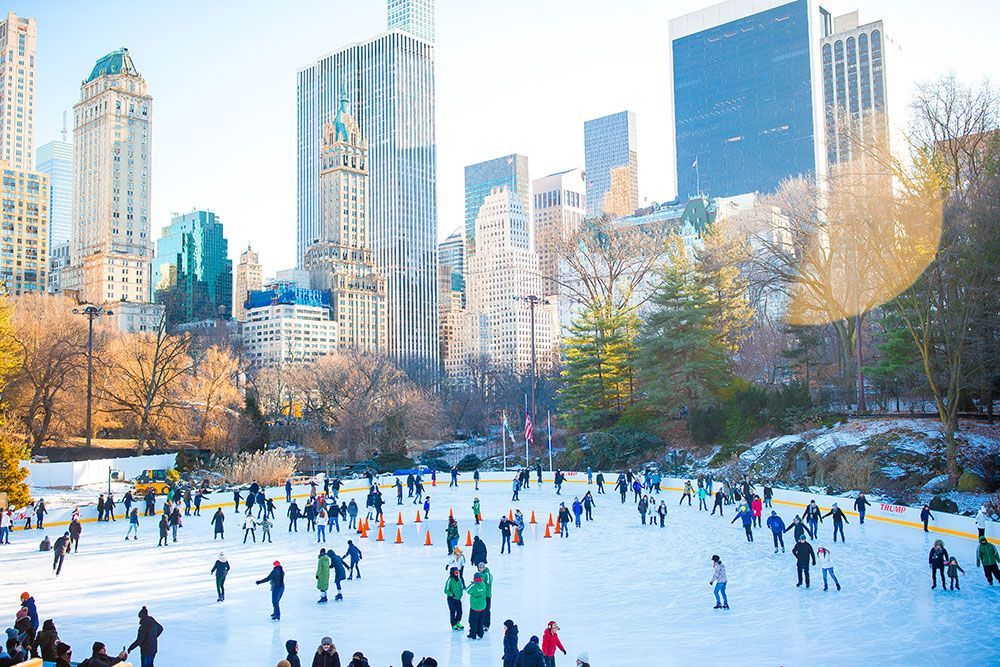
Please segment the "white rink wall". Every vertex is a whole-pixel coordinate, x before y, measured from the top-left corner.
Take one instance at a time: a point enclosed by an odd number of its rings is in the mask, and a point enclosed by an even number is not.
[[[160,454],[100,459],[70,462],[38,463],[22,461],[21,465],[29,470],[28,484],[34,487],[65,488],[107,482],[110,469],[123,471],[127,479],[132,479],[147,469],[168,469],[174,466],[177,454]]]

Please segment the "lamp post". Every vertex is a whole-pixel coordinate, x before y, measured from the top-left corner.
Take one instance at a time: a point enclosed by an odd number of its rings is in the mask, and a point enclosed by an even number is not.
[[[87,347],[88,363],[87,386],[86,429],[86,445],[89,449],[92,443],[92,405],[93,353],[93,325],[94,319],[103,315],[113,315],[112,311],[89,304],[81,308],[73,308],[72,313],[76,315],[82,315],[88,318],[88,342]]]
[[[536,386],[537,382],[536,365],[536,321],[535,310],[537,305],[549,303],[546,299],[533,295],[515,296],[515,300],[528,302],[530,309],[531,347],[531,416],[532,424],[535,424],[536,412]]]

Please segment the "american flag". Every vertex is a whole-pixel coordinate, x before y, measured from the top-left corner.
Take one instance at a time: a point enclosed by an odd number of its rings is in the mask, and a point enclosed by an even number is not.
[[[524,435],[526,442],[531,442],[533,445],[533,427],[530,415],[526,408],[525,415],[525,428]]]

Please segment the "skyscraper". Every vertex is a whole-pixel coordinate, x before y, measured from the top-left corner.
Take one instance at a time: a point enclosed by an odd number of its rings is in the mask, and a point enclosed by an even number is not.
[[[48,177],[40,173],[11,167],[0,160],[2,175],[0,182],[0,198],[3,202],[2,220],[0,220],[0,290],[15,296],[27,293],[44,294],[47,288],[49,220],[49,190]]]
[[[248,245],[247,249],[241,254],[236,270],[233,298],[233,318],[241,322],[245,320],[245,303],[251,291],[259,291],[263,289],[263,280],[262,267],[257,253]]]
[[[228,256],[228,243],[224,236],[222,222],[212,211],[197,210],[176,216],[163,229],[158,245],[153,267],[155,302],[165,304],[168,325],[173,325],[215,318],[227,319],[231,316],[232,294],[232,263]]]
[[[505,188],[517,198],[522,210],[528,215],[530,211],[530,181],[528,175],[528,158],[522,155],[512,154],[465,167],[465,248],[466,262],[476,251],[476,221],[484,201],[496,189]]]
[[[823,173],[826,161],[821,93],[820,42],[830,18],[813,0],[729,0],[670,21],[672,63],[673,121],[678,196],[682,198],[702,193],[714,198],[746,193],[774,191],[784,178]]]
[[[536,179],[532,182],[534,210],[534,246],[538,256],[542,283],[542,292],[540,296],[557,298],[559,294],[559,267],[565,243],[578,231],[583,220],[586,216],[586,191],[583,174],[580,169],[572,169]]]
[[[72,228],[73,188],[73,145],[67,141],[52,140],[38,148],[36,158],[36,170],[49,176],[50,188],[50,230],[49,247],[51,253],[59,245],[70,240]]]
[[[16,169],[30,169],[33,165],[33,129],[35,89],[36,22],[34,18],[22,18],[9,11],[5,19],[0,24],[0,159]]]
[[[64,273],[64,289],[78,288],[81,300],[96,303],[121,301],[150,302],[152,247],[149,216],[151,159],[151,97],[147,94],[146,83],[137,70],[127,49],[121,48],[99,59],[82,85],[80,101],[74,106],[74,200],[71,248],[71,269]]]
[[[303,267],[307,248],[322,237],[320,214],[320,168],[323,124],[336,110],[341,90],[346,89],[350,106],[369,145],[369,202],[372,247],[377,269],[386,280],[386,348],[396,361],[410,372],[431,374],[438,372],[437,278],[437,234],[434,43],[395,26],[389,32],[336,51],[299,70],[297,78],[298,115],[297,120],[297,183],[298,265]]]
[[[831,166],[858,156],[852,156],[853,136],[865,141],[887,145],[889,135],[886,117],[886,53],[884,31],[882,20],[859,25],[858,11],[833,18],[832,27],[833,32],[822,39],[823,91],[823,105],[825,116],[827,163]]]
[[[329,291],[333,317],[337,324],[337,348],[373,351],[385,349],[385,280],[377,273],[369,241],[370,229],[367,204],[368,175],[368,147],[356,121],[349,111],[347,95],[344,91],[335,118],[324,126],[320,179],[321,241],[307,248],[304,268],[309,271],[311,288]]]
[[[636,123],[635,114],[630,111],[623,111],[588,121],[584,123],[585,168],[587,201],[586,205],[588,216],[600,216],[606,214],[614,216],[631,215],[639,206],[637,158]]]
[[[529,227],[529,214],[516,190],[497,186],[481,202],[476,220],[476,234],[483,242],[474,254],[467,255],[466,276],[467,307],[465,324],[462,328],[465,357],[475,363],[480,359],[488,360],[493,365],[526,374],[531,368],[532,326],[530,306],[514,298],[540,294],[542,287],[537,256],[531,247]],[[544,367],[551,363],[552,340],[550,324],[554,319],[543,306],[543,312],[536,312],[534,334],[539,366]]]
[[[461,229],[457,229],[439,244],[439,265],[448,267],[449,271],[457,274],[460,278],[464,273],[464,241]]]
[[[387,0],[387,21],[389,30],[400,29],[430,42],[434,42],[435,34],[434,0]]]

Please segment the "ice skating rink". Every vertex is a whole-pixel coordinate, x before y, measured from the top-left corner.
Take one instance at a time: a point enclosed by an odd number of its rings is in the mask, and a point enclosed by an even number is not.
[[[345,582],[344,601],[318,605],[314,576],[319,545],[300,519],[298,534],[288,534],[283,490],[269,490],[278,507],[273,544],[242,544],[242,520],[226,502],[226,541],[213,541],[209,522],[214,509],[186,518],[177,543],[158,549],[156,521],[142,517],[139,543],[123,541],[128,523],[84,524],[80,552],[68,555],[60,577],[52,576],[52,555],[36,551],[43,533],[55,540],[64,528],[14,533],[11,546],[0,547],[0,617],[11,626],[22,590],[34,595],[41,620],[54,619],[61,639],[74,647],[74,660],[86,658],[95,639],[106,643],[111,654],[135,638],[138,610],[143,604],[164,627],[156,664],[161,667],[251,665],[270,667],[283,657],[285,640],[298,639],[303,663],[309,665],[321,637],[331,635],[345,665],[354,651],[362,650],[374,666],[399,665],[402,650],[436,657],[441,665],[476,667],[501,664],[503,621],[509,617],[519,625],[521,646],[551,619],[558,621],[569,656],[557,655],[557,665],[574,665],[577,653],[587,650],[594,666],[717,664],[734,660],[744,665],[985,665],[1000,662],[1000,586],[989,587],[975,564],[975,541],[943,535],[948,550],[966,571],[960,592],[931,590],[927,554],[937,535],[871,521],[859,527],[853,516],[845,528],[847,544],[832,544],[832,525],[827,518],[814,545],[831,548],[843,592],[823,591],[821,571],[814,567],[811,589],[796,588],[791,532],[785,535],[788,553],[774,555],[769,529],[755,529],[756,542],[749,545],[729,506],[724,520],[678,503],[679,493],[664,492],[669,510],[666,528],[642,526],[633,502],[622,505],[610,482],[607,495],[598,496],[593,520],[563,539],[542,537],[549,512],[555,513],[559,502],[551,482],[522,491],[520,503],[510,503],[510,482],[484,482],[477,493],[465,474],[460,488],[448,490],[447,479],[428,489],[432,500],[431,521],[415,525],[416,507],[404,499],[403,545],[395,544],[397,509],[394,490],[386,489],[386,541],[361,540],[345,531],[328,535],[326,545],[343,554],[349,536],[363,549],[362,579]],[[477,535],[470,504],[478,494],[485,521],[479,532],[487,544],[493,574],[492,627],[483,641],[473,641],[450,629],[443,589],[446,577],[445,525],[450,507],[458,520],[464,545],[467,530]],[[539,522],[527,530],[526,545],[501,556],[498,521],[512,507],[520,507],[527,520],[534,509]],[[281,621],[272,622],[269,591],[253,582],[266,576],[277,558],[287,570]],[[728,570],[730,611],[713,610],[710,556],[720,554]],[[217,603],[211,567],[221,549],[231,564],[225,603]],[[567,505],[588,486],[572,481],[562,491]],[[787,524],[794,509],[775,506]],[[228,496],[213,496],[207,504],[230,500]],[[364,492],[351,495],[364,507]],[[422,545],[429,530],[434,546]],[[462,600],[467,628],[468,598]]]

